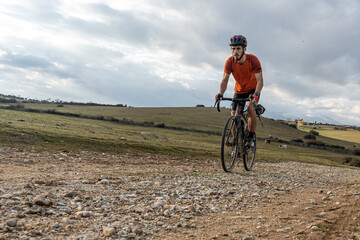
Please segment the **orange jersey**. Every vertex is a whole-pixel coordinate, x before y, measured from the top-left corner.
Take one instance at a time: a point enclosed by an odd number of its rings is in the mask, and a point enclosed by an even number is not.
[[[232,74],[235,80],[235,93],[239,94],[246,93],[256,88],[257,82],[255,75],[255,73],[259,73],[262,72],[261,66],[260,62],[256,56],[251,54],[245,54],[246,58],[245,62],[241,65],[235,61],[233,57],[228,58],[225,64],[224,72],[228,74]]]

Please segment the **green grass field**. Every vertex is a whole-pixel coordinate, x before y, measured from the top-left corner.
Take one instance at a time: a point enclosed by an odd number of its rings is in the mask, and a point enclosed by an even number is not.
[[[315,130],[315,131],[319,132],[319,135],[335,139],[351,142],[355,143],[360,144],[360,131],[358,130],[353,129],[341,130],[340,129],[336,130],[335,131],[334,126],[318,126],[314,127],[317,129],[313,129],[313,125],[312,127],[307,127],[305,126],[300,128],[300,130],[307,132],[311,130]]]
[[[219,160],[221,138],[219,135],[185,131],[174,130],[163,128],[128,125],[113,122],[47,114],[0,109],[0,145],[33,149],[37,151],[80,151],[84,150],[104,152],[142,154],[147,153],[165,155],[170,157],[183,158],[210,159]],[[59,112],[73,113],[91,116],[101,116],[132,120],[136,122],[146,122],[163,123],[167,126],[173,126],[213,132],[221,132],[224,124],[229,115],[229,109],[223,108],[220,113],[213,108],[134,108],[99,106],[88,106],[66,105],[59,107],[55,104],[25,104],[25,108],[29,108],[46,110],[53,109]],[[267,162],[295,161],[333,165],[341,165],[342,160],[347,154],[333,152],[297,146],[290,146],[285,150],[279,149],[278,143],[266,144],[259,140],[258,144],[257,159]],[[270,119],[263,118],[264,128],[258,123],[257,136],[265,138],[270,135],[288,141],[298,138],[303,139],[306,132],[298,130]],[[319,140],[323,142],[348,148],[352,147],[356,141],[346,141],[335,139],[320,133]],[[358,130],[358,135],[354,132],[355,138],[360,135]]]
[[[159,124],[163,123],[167,126],[173,126],[206,131],[221,132],[223,128],[224,124],[230,113],[230,109],[222,108],[220,113],[214,108],[209,107],[175,108],[139,108],[125,107],[103,106],[94,106],[64,105],[64,107],[57,107],[57,104],[24,104],[25,108],[45,110],[54,110],[58,112],[79,114],[91,116],[100,116],[131,120],[137,122],[154,122],[155,124]],[[264,124],[264,128],[258,122],[257,133],[257,137],[266,138],[270,135],[274,137],[288,141],[299,138],[304,140],[304,136],[306,133],[293,128],[270,119],[262,118]],[[323,135],[321,134],[318,139],[320,141],[332,145],[341,145],[349,148],[353,146],[353,141],[346,141],[346,139],[334,139],[330,136]],[[360,132],[357,135],[359,139]]]

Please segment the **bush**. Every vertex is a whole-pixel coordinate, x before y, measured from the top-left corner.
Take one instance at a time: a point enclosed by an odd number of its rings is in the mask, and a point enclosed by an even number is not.
[[[312,134],[306,134],[304,137],[305,139],[310,140],[316,140],[316,136]]]
[[[287,143],[288,145],[288,141],[282,139],[278,139],[278,142],[281,143]]]
[[[143,123],[146,127],[147,125],[150,126],[154,126],[155,125],[153,121],[144,121]]]
[[[315,141],[314,144],[320,146],[325,146],[326,144],[320,141]]]
[[[8,107],[9,109],[14,110],[24,109],[25,107],[25,105],[21,104],[17,104],[9,106]]]
[[[355,149],[353,152],[354,154],[360,156],[360,149]]]
[[[350,157],[344,157],[342,161],[342,164],[349,164],[352,160],[354,158]]]
[[[62,104],[58,104],[57,107],[64,107],[64,105]]]
[[[154,126],[161,128],[165,128],[165,123],[159,123],[161,124],[157,124]]]
[[[348,129],[345,127],[335,127],[332,129],[336,130],[340,130],[345,131]]]
[[[295,138],[297,139],[293,139],[290,141],[295,142],[303,143],[303,140],[299,138]]]
[[[310,130],[310,133],[316,136],[320,135],[318,134],[320,133],[314,130]]]
[[[352,159],[350,163],[350,166],[359,167],[360,167],[360,159]]]
[[[295,124],[285,124],[288,125],[290,127],[297,129],[297,125]]]
[[[343,149],[344,151],[345,147],[344,146],[336,145],[328,145],[328,147],[340,149]]]

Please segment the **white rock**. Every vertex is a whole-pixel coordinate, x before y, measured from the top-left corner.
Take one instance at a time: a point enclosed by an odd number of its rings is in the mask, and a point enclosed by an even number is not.
[[[115,228],[111,227],[103,227],[103,235],[107,237],[109,237],[115,234],[116,232]]]

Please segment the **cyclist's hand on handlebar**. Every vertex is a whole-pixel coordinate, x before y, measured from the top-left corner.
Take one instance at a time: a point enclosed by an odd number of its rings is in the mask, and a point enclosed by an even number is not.
[[[251,102],[256,105],[258,104],[260,97],[260,93],[259,92],[255,92],[251,97],[252,101]]]
[[[215,101],[217,102],[221,101],[222,97],[223,99],[223,94],[217,93],[219,94],[215,95]]]
[[[256,98],[252,97],[252,100],[251,101],[255,106],[258,105],[258,102]]]

